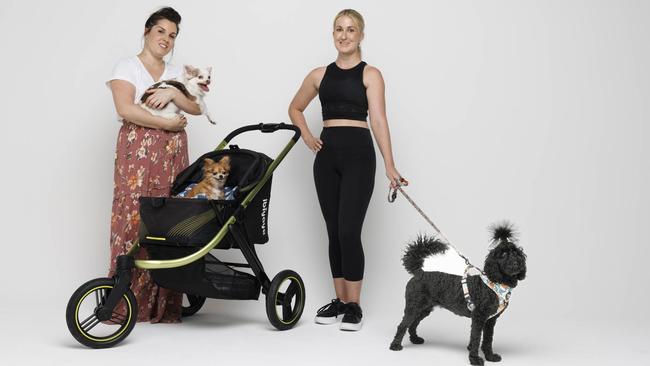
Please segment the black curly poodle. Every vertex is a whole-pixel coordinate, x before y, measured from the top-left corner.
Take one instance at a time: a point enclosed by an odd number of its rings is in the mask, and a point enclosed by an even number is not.
[[[461,283],[462,276],[433,271],[423,271],[422,267],[425,257],[443,253],[448,249],[448,245],[430,237],[422,236],[409,245],[402,260],[405,267],[413,276],[406,285],[404,317],[398,326],[396,334],[390,346],[390,350],[402,350],[401,342],[408,328],[411,343],[420,344],[425,340],[417,335],[416,330],[420,322],[437,306],[444,308],[458,315],[471,318],[471,335],[468,347],[471,365],[480,365],[484,363],[478,352],[482,332],[483,340],[481,347],[487,361],[497,362],[501,360],[501,356],[493,352],[492,345],[494,326],[504,308],[503,302],[493,289],[489,287],[479,275],[467,276],[467,282],[473,311],[470,311]],[[514,231],[511,224],[504,223],[491,227],[492,235],[495,244],[486,257],[484,268],[484,272],[488,279],[502,288],[513,289],[526,275],[526,256],[521,247],[517,246]]]

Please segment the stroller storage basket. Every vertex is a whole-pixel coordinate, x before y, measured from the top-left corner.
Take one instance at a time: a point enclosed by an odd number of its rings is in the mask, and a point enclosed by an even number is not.
[[[153,279],[159,286],[194,295],[219,299],[254,300],[259,299],[260,289],[260,284],[256,277],[250,274],[236,270],[224,264],[209,253],[199,260],[181,267],[166,269],[157,269],[151,271]],[[151,245],[146,248],[150,258],[162,260],[179,258],[191,254],[199,248],[183,248]]]

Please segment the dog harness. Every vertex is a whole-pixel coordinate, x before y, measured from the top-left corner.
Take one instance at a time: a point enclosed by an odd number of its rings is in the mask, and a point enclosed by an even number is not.
[[[484,273],[479,270],[480,274],[479,275],[482,280],[497,296],[499,303],[497,311],[492,315],[488,319],[501,314],[508,306],[511,293],[511,287],[490,281]],[[475,306],[471,299],[467,283],[467,279],[469,271],[474,266],[468,265],[465,270],[461,282],[464,296],[468,309],[473,313]]]

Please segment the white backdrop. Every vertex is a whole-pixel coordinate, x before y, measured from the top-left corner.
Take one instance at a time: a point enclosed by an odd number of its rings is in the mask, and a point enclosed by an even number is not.
[[[287,106],[308,71],[334,61],[336,53],[331,40],[331,20],[339,9],[353,7],[366,16],[364,59],[382,71],[386,84],[387,110],[397,168],[412,184],[407,190],[456,245],[479,265],[486,253],[488,224],[507,217],[521,230],[521,243],[529,256],[529,277],[515,291],[509,317],[521,323],[538,311],[561,324],[571,320],[587,323],[607,312],[606,322],[648,326],[648,317],[628,311],[650,301],[644,266],[649,255],[646,224],[650,221],[649,123],[650,113],[650,3],[642,1],[319,1],[284,1],[225,2],[169,1],[183,16],[172,62],[213,66],[213,87],[206,100],[219,126],[211,127],[203,117],[189,117],[190,160],[211,149],[231,130],[248,123],[288,121]],[[107,274],[114,149],[117,131],[111,95],[104,82],[116,60],[139,52],[144,19],[161,4],[157,1],[80,2],[3,1],[0,11],[0,64],[4,81],[0,96],[4,117],[1,149],[3,246],[0,300],[4,307],[38,303],[46,299],[62,311],[69,296],[81,282]],[[311,172],[313,154],[300,142],[275,174],[270,211],[270,242],[258,251],[270,276],[287,267],[299,271],[307,285],[306,318],[332,297],[325,228],[318,206]],[[367,315],[399,320],[407,274],[399,262],[405,244],[419,233],[432,231],[403,198],[389,205],[383,167],[379,154],[376,187],[362,235],[366,254],[366,278],[362,301]],[[274,154],[287,142],[290,134],[254,135],[236,140],[244,146]],[[320,105],[316,99],[305,112],[313,132],[321,131]],[[253,305],[246,304],[231,311],[244,313]]]

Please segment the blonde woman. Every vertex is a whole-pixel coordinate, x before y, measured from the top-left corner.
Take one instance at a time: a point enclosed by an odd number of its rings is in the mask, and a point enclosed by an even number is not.
[[[334,324],[341,319],[340,330],[360,330],[362,325],[362,311],[360,305],[360,296],[364,271],[364,255],[361,240],[362,226],[374,186],[376,162],[371,129],[383,158],[386,176],[393,187],[402,179],[395,167],[385,109],[384,82],[380,71],[362,61],[360,45],[364,37],[364,19],[356,10],[344,9],[335,16],[333,27],[333,41],[338,54],[336,61],[327,66],[316,68],[308,74],[289,106],[289,116],[294,125],[300,128],[304,142],[316,155],[313,168],[315,184],[320,205],[325,220],[329,241],[329,260],[336,298],[318,310],[314,321],[319,324]],[[322,106],[323,128],[319,138],[315,137],[308,128],[303,111],[318,94]],[[370,123],[366,122],[369,114]]]

